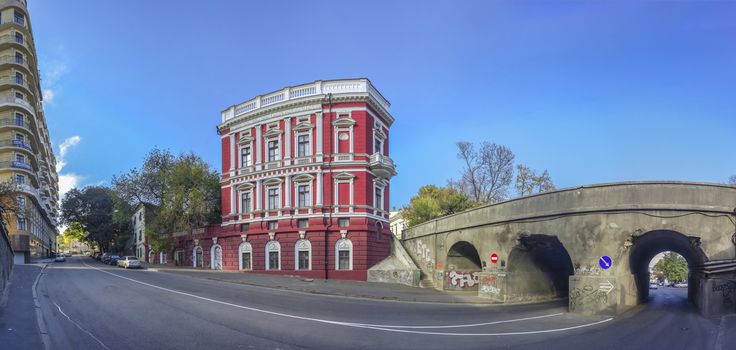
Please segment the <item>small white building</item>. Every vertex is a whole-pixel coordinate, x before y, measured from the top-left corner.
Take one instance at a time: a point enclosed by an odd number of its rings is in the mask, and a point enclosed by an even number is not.
[[[403,235],[403,231],[406,227],[405,222],[402,215],[402,210],[396,211],[391,211],[389,215],[390,227],[391,231],[397,239],[402,239]]]
[[[149,262],[148,255],[150,252],[150,242],[148,242],[146,235],[146,215],[152,215],[154,207],[151,204],[141,203],[135,209],[132,219],[132,229],[134,237],[133,241],[135,249],[135,255],[141,260]]]

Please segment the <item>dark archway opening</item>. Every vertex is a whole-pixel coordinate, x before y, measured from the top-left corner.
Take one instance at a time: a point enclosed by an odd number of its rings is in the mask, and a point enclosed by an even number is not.
[[[695,237],[689,237],[675,231],[663,230],[659,230],[649,232],[635,238],[629,256],[629,263],[631,272],[634,276],[637,289],[637,298],[639,303],[646,302],[649,298],[651,277],[649,267],[651,261],[657,254],[668,251],[674,252],[680,255],[687,261],[689,273],[688,274],[688,299],[694,302],[697,291],[697,283],[695,274],[692,272],[694,267],[701,266],[708,259],[699,246],[699,238]]]
[[[446,262],[446,279],[444,285],[446,289],[453,290],[474,291],[478,291],[478,280],[476,273],[482,271],[482,265],[480,257],[476,248],[470,243],[465,241],[461,241],[454,244],[448,251]]]
[[[569,277],[574,274],[574,268],[570,257],[566,249],[556,236],[535,234],[521,237],[517,246],[512,249],[508,259],[507,296],[516,301],[541,300],[567,297],[569,292]]]

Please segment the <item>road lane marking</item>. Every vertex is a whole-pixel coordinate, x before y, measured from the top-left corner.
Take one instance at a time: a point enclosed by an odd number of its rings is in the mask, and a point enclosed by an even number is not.
[[[494,333],[452,333],[438,332],[416,331],[412,330],[391,328],[397,326],[389,325],[374,325],[314,318],[283,313],[245,306],[214,299],[163,287],[126,277],[100,269],[83,262],[84,265],[88,267],[109,275],[153,288],[193,298],[207,301],[218,304],[271,315],[314,322],[358,328],[370,329],[390,332],[409,333],[427,335],[460,336],[495,336],[526,335],[559,332],[593,326],[613,320],[612,318],[586,324],[562,328],[533,331]],[[528,318],[524,319],[510,320],[504,322],[512,322],[524,320],[533,318]],[[409,326],[400,328],[410,328],[414,327],[423,328],[427,328],[422,326]],[[547,317],[551,317],[554,315],[546,315],[536,318]],[[449,328],[455,326],[443,326]],[[501,323],[504,321],[494,321]],[[562,314],[553,314],[556,316]]]
[[[87,334],[96,341],[104,348],[110,350],[110,348],[108,347],[100,340],[91,333],[69,317],[66,313],[64,313],[59,305],[55,302],[54,303],[54,304],[60,313],[78,328]]]
[[[554,314],[544,315],[516,319],[497,321],[488,322],[484,323],[468,324],[455,325],[443,326],[415,326],[393,325],[378,325],[374,324],[352,323],[352,324],[356,325],[386,328],[416,329],[434,329],[457,328],[466,328],[480,326],[515,322],[559,316],[564,315],[564,313],[558,313]]]

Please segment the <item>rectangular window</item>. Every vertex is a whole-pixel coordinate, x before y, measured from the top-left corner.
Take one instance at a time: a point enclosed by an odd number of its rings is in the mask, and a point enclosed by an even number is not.
[[[338,226],[341,227],[347,227],[349,226],[350,222],[349,218],[339,218],[338,221]]]
[[[16,174],[15,180],[16,184],[22,185],[25,184],[25,177],[24,175]]]
[[[278,140],[271,140],[273,141],[268,141],[267,148],[268,152],[267,157],[268,162],[276,161],[279,160],[279,147]]]
[[[297,187],[298,197],[298,203],[297,203],[299,208],[304,208],[310,206],[311,202],[309,185],[300,185]]]
[[[17,24],[21,25],[25,25],[25,19],[22,13],[18,12],[19,11],[14,11],[14,22]]]
[[[245,147],[241,149],[241,167],[245,167],[253,165],[252,164],[252,156],[250,147]]]
[[[19,126],[24,127],[25,124],[24,115],[19,113],[16,113],[15,116],[15,122],[16,126]]]
[[[18,230],[26,230],[26,219],[24,218],[19,217],[17,218]]]
[[[350,251],[348,250],[342,250],[338,251],[338,269],[341,270],[349,270],[350,268]]]
[[[297,227],[300,228],[307,228],[308,226],[308,219],[298,219],[297,222]]]
[[[20,142],[23,143],[25,142],[25,135],[18,133],[16,133],[15,136],[15,140]]]
[[[15,80],[16,84],[23,85],[24,83],[24,77],[22,73],[16,72]]]
[[[297,156],[300,157],[304,157],[309,156],[311,155],[310,148],[309,135],[305,134],[303,135],[299,135],[297,138]]]
[[[299,251],[298,254],[298,265],[297,269],[300,270],[307,270],[309,269],[310,257],[310,252],[308,251]]]
[[[382,141],[378,139],[374,139],[374,153],[377,153],[382,154]]]
[[[16,43],[23,44],[24,44],[24,37],[22,33],[16,32],[15,35],[15,39]]]
[[[251,197],[251,192],[246,192],[241,194],[241,212],[244,213],[250,213],[251,211],[251,202],[252,204]]]
[[[22,53],[16,52],[15,55],[15,60],[16,64],[24,64],[24,57]]]
[[[20,93],[21,92],[16,92],[15,95],[16,99],[26,100],[25,99],[25,98],[24,94]]]
[[[277,188],[272,188],[268,189],[268,209],[271,210],[278,209],[280,206],[278,202],[279,202],[279,189]]]
[[[381,188],[376,188],[375,191],[375,198],[376,204],[375,202],[375,207],[379,209],[383,209],[383,205],[382,190]]]
[[[17,198],[17,205],[20,210],[25,209],[26,201],[25,197],[19,196]]]
[[[16,160],[16,162],[23,163],[25,163],[25,156],[21,154],[16,154],[15,158]]]
[[[273,230],[278,229],[278,222],[276,221],[270,221],[267,223],[267,227],[269,230]]]
[[[273,269],[278,270],[279,268],[279,252],[269,252],[269,269]]]
[[[249,223],[244,223],[240,225],[240,231],[243,232],[247,232],[249,229]]]
[[[243,252],[241,256],[242,262],[242,268],[245,270],[251,270],[251,253],[249,252]]]

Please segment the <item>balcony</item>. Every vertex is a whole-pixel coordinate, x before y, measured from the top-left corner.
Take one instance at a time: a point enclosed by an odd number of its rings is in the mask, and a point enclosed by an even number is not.
[[[6,96],[4,97],[0,97],[0,106],[5,105],[3,104],[8,104],[20,106],[27,110],[29,112],[35,117],[35,110],[31,104],[25,100],[23,99],[12,96]]]
[[[29,46],[29,44],[25,37],[17,37],[14,35],[5,34],[7,35],[4,35],[0,36],[0,45],[12,44],[19,45],[23,47],[30,52],[31,52],[31,50]]]
[[[370,156],[369,165],[371,169],[376,175],[386,179],[389,179],[397,174],[395,165],[393,161],[387,156],[383,155],[379,153],[375,153]]]
[[[0,8],[3,8],[9,6],[17,6],[25,9],[27,5],[26,4],[26,0],[0,0]]]
[[[21,140],[11,139],[6,139],[4,140],[0,140],[0,147],[13,147],[22,148],[30,152],[35,155],[33,148],[30,143]]]

